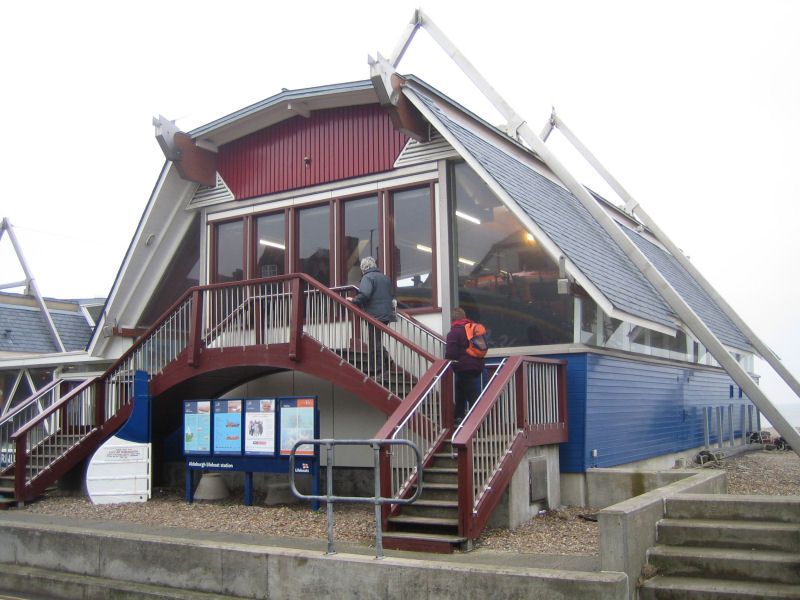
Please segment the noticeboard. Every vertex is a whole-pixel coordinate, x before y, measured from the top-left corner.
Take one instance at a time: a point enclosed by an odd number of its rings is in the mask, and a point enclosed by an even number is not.
[[[235,470],[250,459],[266,459],[286,462],[293,446],[300,439],[319,439],[319,418],[317,397],[294,397],[244,398],[217,400],[184,400],[184,455],[188,457],[200,455],[226,457],[219,465]],[[310,445],[298,448],[297,455],[313,458],[318,455],[318,447]],[[212,464],[205,459],[199,463],[193,461],[191,466]]]

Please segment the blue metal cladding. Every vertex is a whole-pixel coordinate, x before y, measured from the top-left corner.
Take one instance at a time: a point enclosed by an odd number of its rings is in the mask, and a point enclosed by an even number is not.
[[[560,448],[561,470],[565,472],[582,472],[591,467],[611,467],[701,446],[704,442],[704,409],[708,410],[710,441],[715,446],[719,438],[718,407],[723,407],[722,433],[725,440],[729,438],[729,413],[732,413],[734,430],[738,436],[745,429],[747,398],[738,396],[738,388],[731,388],[731,379],[724,373],[688,366],[659,364],[595,354],[559,355],[568,362],[569,441]],[[597,457],[592,456],[592,450],[597,450]]]

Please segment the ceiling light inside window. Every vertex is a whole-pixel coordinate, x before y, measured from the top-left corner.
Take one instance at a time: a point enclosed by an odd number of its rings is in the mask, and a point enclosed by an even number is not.
[[[455,213],[457,217],[478,225],[482,222],[477,218],[473,216],[466,213],[460,211],[456,211]]]
[[[285,245],[277,242],[273,242],[268,240],[260,239],[259,242],[262,245],[277,248],[283,250],[285,250]]]

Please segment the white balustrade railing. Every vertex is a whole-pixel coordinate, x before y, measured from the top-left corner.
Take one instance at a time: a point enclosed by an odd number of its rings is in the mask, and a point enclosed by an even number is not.
[[[527,379],[526,384],[528,391],[528,422],[530,426],[556,424],[562,422],[562,416],[559,410],[559,376],[558,365],[550,363],[524,362],[524,375]]]
[[[389,325],[390,328],[412,343],[438,358],[444,358],[445,342],[444,338],[436,333],[426,328],[419,323],[400,312],[396,313],[397,320]]]
[[[436,377],[408,414],[400,423],[389,438],[395,440],[408,440],[414,443],[420,451],[423,465],[436,449],[437,442],[442,439],[447,429],[444,417],[444,399],[443,376],[448,372],[449,364]],[[392,446],[390,458],[391,484],[391,497],[401,497],[417,477],[416,466],[416,454],[411,446]]]
[[[96,388],[91,379],[65,396],[59,406],[54,407],[41,418],[36,420],[25,432],[25,466],[24,471],[26,481],[31,481],[44,469],[61,456],[96,426]]]
[[[17,406],[11,409],[0,421],[0,470],[14,463],[15,459],[15,445],[11,439],[12,434],[35,417],[40,414],[60,399],[61,380],[51,383],[35,393]]]
[[[491,489],[491,484],[517,437],[525,429],[535,429],[541,426],[549,426],[563,423],[564,417],[560,412],[559,395],[559,364],[525,359],[513,371],[495,394],[495,400],[485,398],[492,403],[469,441],[472,451],[473,510],[478,506],[483,498]],[[483,409],[482,400],[496,378],[500,377],[507,360],[501,363],[481,396],[464,419],[465,424],[474,411]],[[517,397],[520,389],[528,396],[522,400]],[[518,413],[524,405],[527,414]]]
[[[506,383],[498,394],[495,402],[487,413],[471,439],[472,447],[472,455],[473,507],[477,506],[481,498],[489,489],[489,483],[498,469],[508,450],[522,429],[522,416],[517,414],[517,372]]]

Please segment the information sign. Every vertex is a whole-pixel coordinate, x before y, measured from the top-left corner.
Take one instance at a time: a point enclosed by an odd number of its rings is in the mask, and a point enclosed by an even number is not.
[[[265,398],[263,399],[245,399],[245,454],[266,454],[275,455],[276,413],[276,398]]]
[[[184,401],[184,454],[210,454],[211,450],[211,402],[207,400],[200,401]]]
[[[213,448],[215,454],[229,454],[240,455],[242,451],[242,400],[214,400],[214,425]]]
[[[295,443],[301,440],[315,439],[315,398],[281,398],[281,429],[280,436],[281,442],[280,451],[281,455],[289,455]],[[296,455],[314,456],[314,446],[308,445],[297,448]]]

